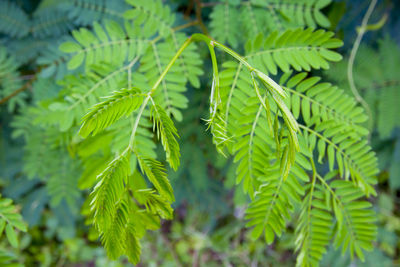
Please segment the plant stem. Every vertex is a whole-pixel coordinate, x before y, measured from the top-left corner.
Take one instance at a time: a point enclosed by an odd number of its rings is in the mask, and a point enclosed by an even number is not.
[[[36,78],[34,77],[26,83],[20,88],[15,91],[7,96],[3,97],[5,98],[0,99],[0,105],[6,103],[8,100],[22,92],[26,90],[31,86],[33,82]]]
[[[155,91],[175,62],[183,52],[192,42],[197,41],[202,41],[209,45],[217,47],[229,54],[240,62],[247,67],[251,71],[255,69],[241,56],[229,48],[222,44],[205,35],[205,34],[196,33],[191,36],[185,41],[165,68],[164,70],[152,87],[149,93],[151,94]],[[214,64],[216,61],[216,57],[214,52],[210,50],[211,57]]]
[[[196,17],[198,22],[201,29],[205,35],[208,35],[208,31],[206,26],[204,24],[202,20],[201,11],[202,7],[202,3],[201,0],[194,0],[196,3],[195,7]]]
[[[251,71],[255,69],[241,56],[229,48],[222,44],[203,34],[196,33],[192,35],[191,38],[196,41],[202,41],[206,42],[206,43],[219,48],[225,52],[229,54],[240,62],[248,68],[250,72]]]
[[[225,52],[232,56],[244,65],[250,70],[248,71],[253,71],[254,69],[244,58],[229,48],[207,36],[205,34],[195,33],[186,40],[179,49],[174,56],[170,61],[161,74],[148,93],[142,104],[136,119],[132,130],[130,139],[129,144],[127,150],[132,150],[133,148],[134,140],[139,123],[140,120],[146,106],[151,99],[153,94],[161,83],[173,65],[186,48],[194,41],[202,41],[206,43],[210,51],[210,55],[213,63],[213,67],[214,75],[216,74],[218,77],[217,62],[215,52],[213,47],[218,47]]]
[[[377,0],[372,0],[365,15],[363,18],[357,37],[353,45],[350,55],[347,70],[347,75],[349,83],[350,88],[357,102],[358,102],[364,107],[368,114],[370,118],[369,128],[372,128],[373,124],[373,119],[371,110],[369,106],[366,102],[361,96],[358,91],[355,84],[353,74],[353,69],[355,58],[363,36],[365,34],[368,21],[375,7]]]
[[[173,31],[177,31],[188,28],[189,27],[199,24],[199,21],[198,20],[194,20],[194,21],[189,22],[185,24],[177,26],[177,27],[172,28]]]
[[[151,97],[150,93],[151,91],[147,94],[147,95],[140,108],[139,113],[138,113],[132,130],[129,143],[127,150],[133,150],[134,140],[139,123],[142,115],[147,104]]]

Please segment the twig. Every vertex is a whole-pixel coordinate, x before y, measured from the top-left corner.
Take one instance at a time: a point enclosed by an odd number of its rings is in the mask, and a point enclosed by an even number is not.
[[[205,35],[209,35],[208,32],[208,31],[202,20],[201,11],[202,7],[202,3],[201,0],[194,0],[196,4],[195,6],[196,16],[198,22],[200,27]]]
[[[372,113],[370,108],[366,102],[361,96],[358,91],[355,84],[353,74],[353,69],[355,58],[361,42],[362,38],[366,31],[366,27],[369,19],[375,7],[377,0],[371,0],[371,2],[366,13],[363,18],[357,37],[353,45],[350,55],[347,70],[347,75],[349,83],[350,88],[357,102],[358,102],[364,107],[368,114],[370,118],[370,127],[372,129],[373,121]]]
[[[190,14],[193,8],[194,4],[194,0],[190,0],[190,2],[184,13],[184,17],[187,17],[185,18],[189,17]]]
[[[6,103],[8,100],[22,92],[28,89],[36,78],[33,78],[26,83],[20,88],[15,91],[7,96],[1,99],[0,100],[0,105]]]
[[[17,78],[17,80],[30,80],[35,78],[37,76],[33,74],[28,74],[30,75],[24,75]]]
[[[223,2],[208,2],[206,3],[202,3],[201,7],[203,8],[204,7],[212,7],[218,5],[223,4]]]
[[[195,21],[192,21],[188,23],[174,27],[175,28],[172,28],[173,31],[177,31],[193,26],[199,24],[199,21],[197,20],[193,20]]]

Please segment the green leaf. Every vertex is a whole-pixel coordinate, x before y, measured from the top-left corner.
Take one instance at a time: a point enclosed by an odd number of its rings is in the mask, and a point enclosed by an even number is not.
[[[140,259],[141,250],[141,246],[135,230],[133,225],[132,224],[128,224],[126,230],[126,249],[125,254],[127,255],[130,262],[135,265],[139,263]]]
[[[71,53],[76,52],[76,51],[81,49],[81,46],[75,42],[67,41],[69,42],[65,42],[60,45],[59,49],[63,52],[67,53]]]
[[[325,49],[321,49],[320,52],[322,56],[331,61],[337,62],[338,61],[342,60],[342,56],[339,54],[335,52]]]
[[[157,129],[156,130],[157,134],[157,138],[160,139],[166,153],[166,157],[171,167],[175,170],[179,167],[179,163],[180,153],[179,145],[175,137],[179,137],[176,129],[172,120],[166,113],[162,107],[158,105],[153,105],[151,110],[151,114],[150,116],[153,121],[153,130]]]
[[[154,159],[148,158],[144,158],[140,155],[136,155],[141,169],[143,173],[145,173],[149,180],[154,186],[157,190],[161,196],[165,197],[166,201],[173,202],[175,199],[173,194],[173,190],[168,179],[163,166],[161,163]]]
[[[8,240],[13,247],[17,248],[19,243],[17,237],[17,236],[13,228],[10,224],[7,224],[5,228],[6,235]]]
[[[327,151],[329,163],[329,169],[332,171],[334,167],[335,157],[335,152],[334,147],[331,143],[331,145],[329,145]]]
[[[91,194],[91,198],[92,200],[90,204],[93,215],[93,223],[99,230],[106,229],[112,224],[112,217],[117,211],[116,203],[120,200],[125,193],[125,187],[130,170],[129,169],[129,161],[125,156],[121,155],[109,163],[108,167],[97,177],[98,181]]]
[[[6,225],[6,221],[4,219],[0,218],[0,237],[1,237],[3,232]]]
[[[138,88],[133,88],[129,89],[123,89],[114,92],[111,96],[107,97],[105,101],[99,103],[92,107],[90,112],[85,115],[82,119],[83,123],[79,131],[79,133],[82,137],[86,137],[90,134],[95,135],[102,130],[106,128],[121,118],[121,117],[130,115],[133,111],[139,108],[143,101],[144,96]]]
[[[69,61],[67,66],[69,70],[72,70],[78,68],[83,62],[85,58],[85,55],[83,53],[79,53],[75,55],[74,55]]]
[[[326,143],[322,140],[320,139],[318,142],[318,149],[319,155],[318,160],[321,164],[323,157],[324,159],[326,147]]]

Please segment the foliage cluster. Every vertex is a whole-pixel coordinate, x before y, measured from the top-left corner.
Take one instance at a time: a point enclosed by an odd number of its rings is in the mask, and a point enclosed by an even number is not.
[[[21,234],[19,245],[15,229],[24,232],[27,228],[9,199],[0,199],[0,233],[4,227],[8,242],[0,252],[2,264],[38,264],[49,265],[92,260],[97,255],[97,264],[111,266],[110,260],[125,259],[136,265],[141,261],[151,263],[148,247],[168,255],[162,264],[205,263],[248,266],[253,262],[276,264],[296,261],[297,266],[318,266],[322,260],[325,265],[338,248],[344,261],[355,256],[368,263],[377,237],[381,251],[395,258],[397,237],[388,240],[389,231],[400,231],[400,224],[388,193],[380,195],[378,205],[374,206],[378,181],[389,181],[391,193],[400,188],[399,170],[398,113],[399,86],[396,66],[400,63],[399,46],[387,36],[379,42],[379,49],[363,45],[358,53],[361,59],[354,67],[355,81],[372,112],[372,119],[351,95],[344,70],[347,63],[338,52],[344,43],[333,32],[343,5],[326,0],[307,0],[191,1],[132,0],[122,1],[79,0],[69,1],[44,0],[39,2],[0,0],[0,98],[4,107],[1,111],[4,158],[0,178],[4,194],[19,203],[23,217],[28,223],[28,234]],[[372,150],[371,145],[378,151],[379,161]],[[99,241],[104,246],[105,252],[97,246]],[[44,246],[48,252],[37,254]]]

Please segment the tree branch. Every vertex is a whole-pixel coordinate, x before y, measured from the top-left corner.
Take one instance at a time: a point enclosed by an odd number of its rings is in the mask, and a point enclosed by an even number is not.
[[[196,13],[196,17],[200,27],[205,35],[209,35],[208,32],[208,31],[202,20],[201,12],[202,6],[201,0],[193,0],[196,2],[195,9]]]
[[[31,87],[31,86],[33,82],[36,78],[35,77],[33,78],[22,86],[22,87],[18,89],[9,95],[4,97],[5,98],[0,99],[0,105],[5,103],[13,97],[26,90]]]

